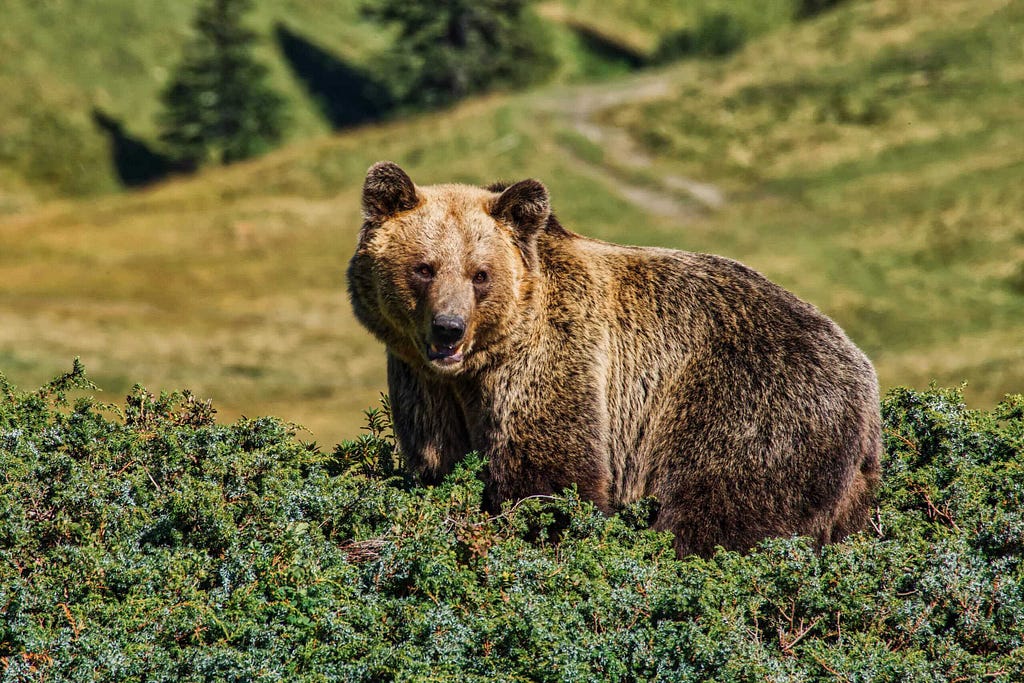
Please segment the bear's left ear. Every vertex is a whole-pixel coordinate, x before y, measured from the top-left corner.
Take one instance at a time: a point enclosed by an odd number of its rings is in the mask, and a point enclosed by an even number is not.
[[[400,212],[415,208],[419,201],[413,182],[399,166],[393,162],[383,161],[375,164],[368,170],[363,189],[362,202],[364,218],[372,223],[378,223]]]
[[[522,242],[528,242],[546,223],[550,215],[549,195],[545,186],[537,180],[527,179],[513,184],[503,191],[493,202],[489,212],[492,217],[507,222],[515,229],[518,239]]]

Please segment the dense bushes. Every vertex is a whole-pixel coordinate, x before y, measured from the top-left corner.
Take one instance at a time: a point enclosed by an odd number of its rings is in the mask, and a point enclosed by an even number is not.
[[[747,41],[749,29],[742,20],[731,14],[724,12],[714,12],[703,17],[694,29],[686,28],[669,33],[663,37],[654,56],[654,62],[667,62],[684,57],[698,55],[720,57],[736,51]]]
[[[365,16],[395,30],[396,36],[388,51],[376,60],[378,73],[389,86],[396,101],[416,108],[442,106],[472,95],[502,88],[519,88],[545,81],[557,67],[557,61],[551,47],[549,31],[531,10],[532,0],[447,0],[428,2],[401,0],[365,0],[362,5]]]
[[[667,536],[646,530],[647,502],[607,519],[569,492],[558,500],[528,499],[493,520],[479,512],[479,460],[472,458],[441,486],[429,489],[413,487],[397,466],[385,411],[372,412],[368,434],[328,452],[297,438],[292,427],[270,417],[217,426],[210,406],[188,394],[154,397],[139,388],[117,409],[84,399],[67,406],[63,394],[85,382],[77,369],[37,393],[20,393],[0,382],[0,648],[5,680],[354,680],[730,681],[807,680],[887,681],[1019,680],[1024,671],[1024,592],[1021,559],[1024,540],[1024,398],[1017,397],[990,413],[968,411],[956,391],[893,391],[885,401],[885,483],[873,528],[819,554],[800,539],[770,540],[748,555],[723,552],[711,559],[675,559]],[[563,529],[557,542],[548,534],[556,517]]]

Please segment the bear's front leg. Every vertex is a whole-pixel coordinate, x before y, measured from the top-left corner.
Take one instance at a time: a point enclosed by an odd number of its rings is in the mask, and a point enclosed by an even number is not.
[[[490,449],[487,455],[488,463],[485,477],[484,508],[491,513],[499,513],[504,502],[515,502],[531,496],[542,495],[554,496],[561,495],[564,489],[575,486],[580,497],[594,503],[598,509],[608,514],[614,512],[610,499],[610,474],[602,456],[589,448],[579,448],[564,442],[557,444],[536,444],[531,440]]]
[[[425,484],[437,484],[472,449],[463,415],[451,389],[441,382],[435,382],[418,375],[403,361],[389,353],[387,365],[389,390],[395,433],[406,462]]]
[[[489,408],[485,427],[488,465],[484,500],[485,506],[490,512],[499,512],[504,501],[515,502],[532,495],[560,495],[565,488],[575,485],[581,498],[591,501],[605,513],[613,512],[610,491],[611,485],[606,424],[598,394],[569,384],[556,386],[535,374],[529,382],[518,381],[520,390],[511,396],[498,391],[492,401],[485,401]],[[511,379],[505,386],[513,386]]]

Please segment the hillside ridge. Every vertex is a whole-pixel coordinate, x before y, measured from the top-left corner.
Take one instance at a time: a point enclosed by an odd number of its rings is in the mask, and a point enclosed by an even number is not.
[[[968,402],[991,406],[1024,384],[1024,219],[1024,149],[1016,103],[1024,96],[1021,5],[998,0],[948,0],[941,12],[899,0],[848,1],[815,18],[762,34],[724,59],[692,59],[588,84],[554,83],[522,94],[496,93],[437,111],[302,139],[257,160],[165,181],[138,192],[49,201],[0,218],[0,367],[19,385],[39,384],[76,356],[83,356],[99,386],[113,395],[127,393],[135,382],[214,397],[226,421],[244,414],[287,414],[310,429],[318,440],[336,440],[359,432],[359,415],[384,390],[384,351],[353,321],[345,295],[344,271],[359,224],[359,191],[367,167],[381,159],[395,159],[420,183],[461,182],[480,184],[533,176],[548,184],[559,219],[576,231],[604,240],[722,254],[744,262],[823,310],[873,359],[884,386],[963,383]]]

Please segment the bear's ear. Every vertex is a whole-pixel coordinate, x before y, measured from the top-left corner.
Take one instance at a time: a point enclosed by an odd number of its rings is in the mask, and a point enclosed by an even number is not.
[[[550,215],[549,195],[545,186],[537,180],[527,179],[516,183],[504,189],[491,205],[490,212],[491,216],[511,224],[517,231],[521,239],[528,238],[545,225]]]
[[[377,223],[400,212],[415,208],[419,201],[412,179],[397,165],[387,160],[375,164],[369,169],[363,187],[362,204],[364,217],[367,221]]]

